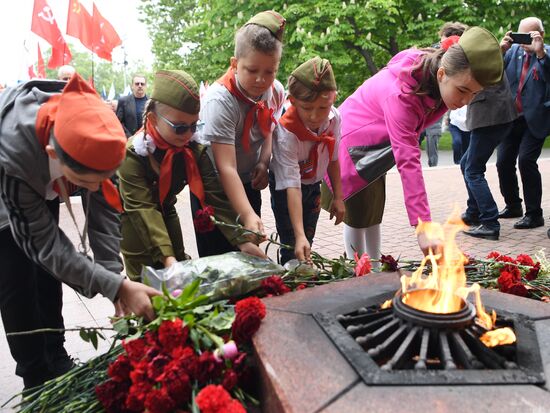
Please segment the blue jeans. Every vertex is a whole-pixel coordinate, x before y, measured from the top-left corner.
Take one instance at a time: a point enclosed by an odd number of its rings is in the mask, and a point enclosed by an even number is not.
[[[453,160],[455,164],[460,164],[461,160],[463,156],[466,152],[468,148],[470,140],[470,132],[463,131],[452,123],[449,123],[449,131],[451,134],[452,138]]]
[[[269,185],[271,194],[271,205],[275,218],[277,231],[281,242],[294,247],[295,243],[295,237],[288,209],[286,190],[275,190],[275,181],[274,174],[270,173]],[[311,245],[313,241],[320,212],[320,182],[308,185],[301,184],[302,204],[302,215],[304,230],[307,239]],[[281,256],[281,265],[296,257],[293,250],[285,249],[281,248],[280,252]]]
[[[504,138],[510,133],[512,126],[512,122],[476,129],[471,131],[469,147],[461,161],[461,168],[468,192],[467,208],[466,215],[473,218],[479,218],[480,222],[489,228],[499,230],[500,226],[498,219],[498,209],[485,178],[486,164],[495,149]]]

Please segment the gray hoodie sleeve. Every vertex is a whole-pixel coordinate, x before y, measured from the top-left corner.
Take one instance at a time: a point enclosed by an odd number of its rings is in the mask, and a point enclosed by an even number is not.
[[[4,168],[0,168],[0,196],[9,214],[10,227],[16,242],[31,260],[42,267],[56,278],[70,286],[87,297],[91,297],[99,293],[114,301],[124,277],[108,270],[98,263],[94,263],[76,251],[72,243],[59,227],[45,204],[44,199],[23,181],[6,174]]]

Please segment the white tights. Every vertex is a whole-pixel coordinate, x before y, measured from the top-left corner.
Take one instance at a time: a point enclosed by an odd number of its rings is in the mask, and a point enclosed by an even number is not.
[[[344,243],[346,254],[348,258],[353,258],[356,251],[360,257],[365,251],[372,259],[379,259],[381,252],[381,229],[379,224],[364,228],[354,228],[344,224]]]

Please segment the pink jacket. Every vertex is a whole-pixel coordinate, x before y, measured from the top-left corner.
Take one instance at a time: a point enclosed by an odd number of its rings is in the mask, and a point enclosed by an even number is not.
[[[418,142],[419,133],[444,115],[448,108],[443,104],[435,110],[436,101],[430,97],[413,95],[409,93],[418,82],[410,75],[410,69],[424,52],[416,49],[409,49],[401,52],[392,58],[386,67],[363,83],[339,108],[342,118],[342,136],[339,151],[343,188],[343,194],[345,199],[363,189],[369,183],[359,175],[349,153],[349,149],[355,146],[369,146],[389,141],[402,182],[406,207],[411,225],[416,225],[419,217],[424,221],[431,221],[430,212],[421,167],[421,152]]]

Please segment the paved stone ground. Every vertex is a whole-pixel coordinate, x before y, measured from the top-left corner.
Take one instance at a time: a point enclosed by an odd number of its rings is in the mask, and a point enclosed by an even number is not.
[[[499,241],[489,241],[476,239],[462,235],[458,235],[458,243],[466,253],[479,257],[485,256],[491,249],[513,254],[525,253],[532,254],[545,247],[550,254],[550,241],[545,234],[550,223],[550,150],[545,150],[539,162],[539,167],[543,177],[543,207],[548,224],[544,227],[531,230],[513,230],[514,220],[501,220],[501,236]],[[417,259],[422,256],[417,244],[413,229],[409,226],[403,201],[403,194],[399,174],[394,170],[387,175],[387,201],[382,230],[382,253],[404,258]],[[466,193],[459,167],[452,164],[450,152],[441,152],[440,157],[440,167],[424,169],[424,177],[434,220],[441,222],[449,215],[456,204],[462,211],[465,207]],[[106,298],[96,297],[92,300],[81,297],[69,288],[65,286],[64,311],[66,327],[85,326],[108,326],[108,317],[114,313],[112,304]],[[330,257],[336,257],[343,253],[342,226],[336,227],[328,220],[328,214],[322,211],[313,248],[321,254]],[[22,381],[14,374],[15,364],[10,355],[3,329],[0,322],[0,405],[22,388]],[[67,349],[72,356],[84,360],[98,354],[89,344],[82,342],[77,333],[67,333]],[[188,193],[186,190],[181,196],[178,206],[183,229],[192,227]],[[505,206],[498,190],[498,180],[494,164],[488,164],[487,175],[489,183],[499,207]],[[276,231],[269,203],[269,191],[263,191],[263,220],[268,232]],[[61,226],[73,240],[77,240],[76,233],[65,208],[62,205]],[[188,232],[184,235],[188,253],[193,257],[197,257],[194,235]],[[81,209],[77,207],[78,219],[83,222]],[[1,413],[11,411],[12,404],[0,411]],[[98,351],[102,351],[109,345],[105,341]],[[269,255],[274,257],[276,250],[270,249]]]

